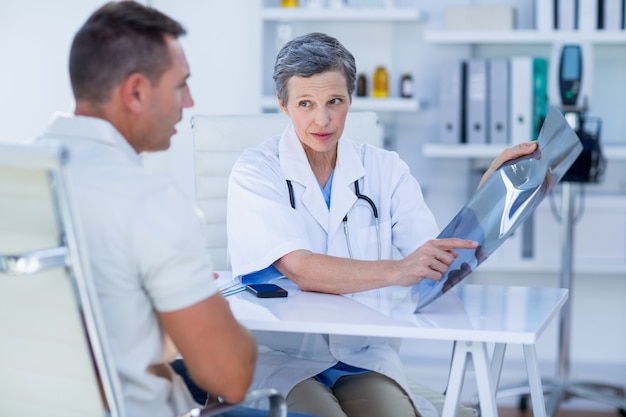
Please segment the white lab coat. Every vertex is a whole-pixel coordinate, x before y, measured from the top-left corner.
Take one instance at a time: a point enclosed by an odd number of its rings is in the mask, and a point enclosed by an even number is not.
[[[412,252],[427,240],[436,237],[438,230],[434,217],[424,201],[420,186],[397,153],[343,138],[339,139],[337,160],[332,185],[330,211],[293,128],[290,124],[283,134],[243,153],[234,166],[229,180],[227,222],[229,254],[234,276],[261,270],[289,252],[300,249],[342,257],[349,257],[342,219],[347,213],[352,255],[357,259],[377,260],[378,247],[373,215],[369,205],[356,197],[353,182],[359,180],[360,193],[369,197],[377,206],[380,222],[381,258],[392,259],[395,247],[403,257]],[[338,361],[384,374],[395,380],[410,394],[398,354],[400,340],[349,336],[256,332],[260,355],[252,388],[273,386],[286,396],[294,385],[332,366]],[[389,287],[347,295],[386,314],[391,314],[397,300],[409,296],[409,289],[404,287]],[[412,396],[416,407],[423,416],[437,415],[433,406],[424,399]],[[292,181],[295,209],[291,207],[287,179]]]

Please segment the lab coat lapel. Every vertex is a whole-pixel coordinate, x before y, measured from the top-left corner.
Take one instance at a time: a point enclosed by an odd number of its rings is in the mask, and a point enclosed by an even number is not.
[[[329,230],[332,232],[336,231],[342,224],[343,219],[348,213],[355,203],[357,199],[353,186],[353,182],[364,176],[365,172],[361,158],[354,143],[343,138],[339,140],[337,161],[333,181],[331,196]]]
[[[285,175],[286,179],[299,184],[305,187],[304,191],[299,195],[296,191],[295,196],[296,210],[303,206],[328,234],[328,209],[325,202],[317,181],[313,173],[303,148],[295,132],[292,123],[283,132],[279,145],[280,165]]]

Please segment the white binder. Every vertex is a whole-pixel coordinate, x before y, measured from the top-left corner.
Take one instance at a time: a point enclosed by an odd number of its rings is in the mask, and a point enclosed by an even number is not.
[[[578,8],[579,26],[579,30],[588,32],[590,31],[594,31],[598,29],[598,0],[578,0]]]
[[[578,28],[577,15],[578,11],[577,6],[578,0],[556,0],[556,28],[559,30],[574,30]],[[542,0],[547,2],[550,0]]]
[[[555,29],[555,15],[554,0],[535,0],[534,4],[535,10],[535,29],[538,31],[551,31]]]
[[[510,90],[509,69],[509,63],[508,59],[490,59],[488,72],[489,84],[488,90],[489,98],[488,105],[489,113],[488,122],[489,126],[488,133],[488,142],[496,144],[506,144],[509,140],[509,94]]]
[[[487,141],[487,100],[488,96],[487,85],[487,59],[470,59],[467,64],[467,69],[466,84],[467,88],[466,103],[465,107],[466,111],[466,142],[474,144],[485,144]]]
[[[516,144],[534,139],[532,132],[532,115],[533,93],[533,58],[529,56],[517,56],[510,59],[510,71],[511,87],[510,91],[511,97],[510,127],[511,131],[511,143]]]
[[[599,0],[602,4],[602,18],[603,26],[599,29],[610,30],[619,30],[623,29],[622,22],[624,14],[624,4],[623,0]]]
[[[464,123],[465,69],[465,62],[460,60],[452,60],[444,63],[441,68],[440,89],[440,142],[451,144],[458,144],[465,141],[464,128]]]

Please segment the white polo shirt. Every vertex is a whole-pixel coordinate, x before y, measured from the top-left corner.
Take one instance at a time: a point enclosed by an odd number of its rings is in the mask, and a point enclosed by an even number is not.
[[[160,327],[156,311],[171,311],[187,307],[213,295],[217,289],[212,277],[212,262],[207,254],[203,225],[192,203],[167,176],[146,171],[142,166],[140,157],[110,123],[101,119],[57,114],[40,141],[57,141],[70,149],[70,179],[86,244],[113,355],[119,374],[128,416],[172,417],[197,406],[180,378],[166,364],[175,358],[176,350]]]

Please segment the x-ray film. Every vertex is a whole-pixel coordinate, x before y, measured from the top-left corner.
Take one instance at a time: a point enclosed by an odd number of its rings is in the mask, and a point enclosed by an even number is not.
[[[494,252],[534,210],[544,198],[560,180],[582,151],[582,146],[579,139],[560,112],[551,106],[537,139],[538,147],[532,154],[507,162],[494,172],[473,195],[468,202],[442,231],[437,238],[455,237],[479,242],[475,250],[463,249],[456,250],[459,256],[454,260],[446,274],[438,281],[424,279],[412,287],[412,296],[416,304],[415,312],[434,301],[468,275]]]

